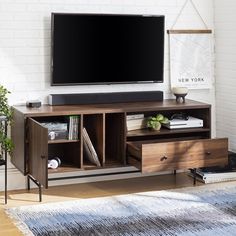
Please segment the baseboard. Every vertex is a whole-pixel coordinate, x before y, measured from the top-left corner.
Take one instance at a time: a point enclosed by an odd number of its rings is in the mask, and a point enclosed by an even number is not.
[[[26,177],[20,172],[16,169],[15,168],[11,168],[7,170],[7,189],[9,190],[13,190],[26,189]],[[5,173],[4,169],[1,169],[0,172],[0,191],[4,191],[5,185]]]

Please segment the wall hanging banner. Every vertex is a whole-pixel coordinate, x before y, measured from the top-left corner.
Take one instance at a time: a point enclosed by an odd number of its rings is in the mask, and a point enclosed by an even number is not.
[[[179,86],[180,87],[187,87],[190,89],[206,89],[211,88],[212,84],[211,77],[212,79],[212,59],[211,30],[169,30],[170,59],[170,65],[171,87]]]

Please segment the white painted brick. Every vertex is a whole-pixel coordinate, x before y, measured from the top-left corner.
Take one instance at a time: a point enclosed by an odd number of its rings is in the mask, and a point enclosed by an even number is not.
[[[135,0],[111,0],[111,4],[116,5],[125,5],[126,6],[135,5]]]
[[[111,3],[110,0],[89,0],[88,4],[89,3],[91,5],[101,5],[105,4],[106,5]]]
[[[26,12],[27,8],[27,5],[25,4],[19,3],[19,1],[15,1],[13,2],[5,3],[1,3],[1,10],[4,12]]]
[[[230,150],[236,151],[236,122],[235,124],[236,116],[236,92],[235,94],[236,86],[236,50],[235,46],[236,34],[236,20],[235,16],[236,6],[236,1],[229,0],[225,1],[216,0],[214,6],[215,4],[215,15],[216,57],[216,102],[217,106],[216,113],[216,131],[218,136],[224,136],[229,137],[230,145]]]
[[[153,5],[151,6],[155,5],[155,0],[144,0],[146,1],[142,0],[135,0],[135,5],[140,6],[140,5],[142,6],[146,6]]]

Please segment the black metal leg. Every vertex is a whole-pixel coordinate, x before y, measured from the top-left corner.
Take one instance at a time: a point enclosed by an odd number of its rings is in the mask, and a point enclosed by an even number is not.
[[[193,171],[194,171],[193,174],[193,184],[196,185],[196,168],[194,168]]]
[[[28,177],[28,189],[30,189],[30,180],[31,180],[38,186],[39,190],[39,201],[42,202],[42,191],[41,184],[34,178],[30,175],[26,176]]]
[[[7,204],[7,152],[5,149],[5,204]],[[5,121],[5,134],[7,137],[7,121]]]
[[[27,177],[27,189],[30,190],[30,179],[28,174]]]
[[[39,202],[42,202],[42,191],[41,184],[39,184],[38,188],[39,186]]]
[[[176,174],[176,170],[175,169],[173,173],[174,173],[175,176]]]
[[[5,168],[5,204],[7,204],[7,161],[6,159]]]

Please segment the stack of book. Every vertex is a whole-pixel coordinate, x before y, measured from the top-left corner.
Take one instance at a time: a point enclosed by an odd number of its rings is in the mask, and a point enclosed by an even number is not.
[[[206,167],[202,168],[197,168],[196,171],[196,179],[204,183],[212,183],[228,181],[236,180],[236,170],[228,167]],[[190,169],[189,175],[193,177],[194,175],[194,169]]]
[[[78,138],[78,128],[79,120],[79,116],[75,115],[71,116],[69,116],[68,134],[68,139],[71,140],[77,140]]]
[[[83,128],[82,132],[83,140],[83,145],[86,156],[91,163],[94,164],[99,167],[101,166],[101,164],[98,157],[97,153],[93,145],[86,129],[87,128]]]
[[[146,128],[147,126],[147,118],[144,117],[144,114],[134,114],[132,115],[127,115],[126,118],[127,131],[135,130],[140,129]]]

